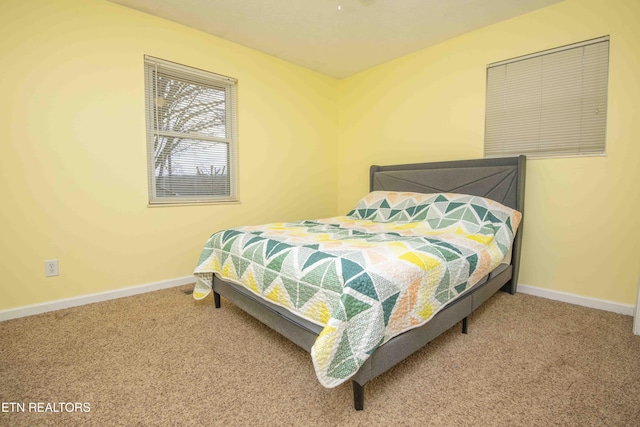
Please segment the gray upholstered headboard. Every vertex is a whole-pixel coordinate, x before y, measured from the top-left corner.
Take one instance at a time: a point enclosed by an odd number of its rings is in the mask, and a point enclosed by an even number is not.
[[[518,157],[469,160],[383,166],[371,165],[370,174],[370,191],[380,190],[393,191],[409,191],[427,193],[447,192],[454,193],[469,194],[489,198],[524,213],[525,156]]]
[[[513,244],[511,263],[513,267],[512,282],[510,292],[515,294],[518,278],[522,237],[522,228],[524,220],[524,204],[525,174],[526,159],[524,155],[519,157],[467,160],[383,166],[373,165],[370,169],[370,191],[382,190],[391,191],[407,191],[427,193],[445,192],[467,194],[489,198],[519,211],[523,214],[523,218]]]

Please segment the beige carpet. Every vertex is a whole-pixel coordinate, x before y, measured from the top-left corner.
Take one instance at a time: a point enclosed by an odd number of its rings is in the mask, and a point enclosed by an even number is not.
[[[308,354],[223,300],[223,309],[213,310],[211,298],[195,303],[187,286],[0,323],[0,425],[146,425],[242,425],[358,426],[364,425],[489,426],[640,426],[640,336],[632,335],[632,318],[529,296],[499,293],[470,317],[468,336],[461,334],[458,325],[389,372],[366,385],[364,411],[353,410],[351,383],[325,390],[317,381]]]

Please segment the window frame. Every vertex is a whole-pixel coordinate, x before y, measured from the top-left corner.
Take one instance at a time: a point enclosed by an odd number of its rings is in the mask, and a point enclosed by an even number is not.
[[[239,203],[238,194],[237,100],[237,79],[150,56],[144,54],[145,109],[146,121],[146,137],[148,192],[148,207],[204,204]],[[196,194],[192,195],[158,195],[157,186],[155,147],[155,138],[171,136],[198,141],[208,141],[214,143],[227,144],[226,155],[226,176],[224,183],[225,194],[217,195]],[[225,112],[224,137],[206,135],[190,132],[173,132],[173,130],[162,130],[158,124],[159,116],[159,108],[156,100],[157,80],[157,74],[179,81],[220,90],[224,89],[224,106]]]

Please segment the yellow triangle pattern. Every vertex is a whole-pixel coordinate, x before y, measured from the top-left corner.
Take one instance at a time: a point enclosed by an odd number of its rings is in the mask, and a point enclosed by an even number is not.
[[[324,301],[318,300],[308,309],[304,313],[307,317],[316,321],[318,321],[324,325],[327,324],[331,316],[331,314]]]
[[[418,316],[425,320],[430,319],[433,314],[433,308],[432,306],[429,302],[424,308],[417,313]]]
[[[257,284],[254,276],[252,272],[250,271],[243,277],[246,277],[246,280],[248,284],[248,287],[253,291],[259,295],[260,291]]]
[[[224,277],[231,278],[229,279],[237,280],[235,269],[233,265],[229,257],[229,259],[224,265],[220,274]]]
[[[423,270],[428,271],[437,267],[443,264],[438,260],[424,253],[411,252],[407,252],[399,257],[399,258],[414,264]]]
[[[284,289],[283,290],[280,284],[276,284],[270,293],[266,295],[267,298],[284,306],[291,309],[291,304],[287,297],[288,295]]]
[[[319,335],[314,344],[314,352],[312,353],[314,364],[317,369],[324,371],[331,360],[330,356],[331,354],[331,349],[335,348],[338,336],[337,328],[329,326],[326,326]]]

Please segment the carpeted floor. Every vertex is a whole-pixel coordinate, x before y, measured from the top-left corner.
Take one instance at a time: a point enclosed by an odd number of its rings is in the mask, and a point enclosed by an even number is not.
[[[640,426],[640,336],[632,335],[633,318],[520,294],[499,293],[470,317],[468,335],[461,334],[458,325],[384,375],[366,385],[364,411],[353,410],[351,383],[325,390],[316,380],[309,354],[223,300],[223,309],[213,310],[211,297],[196,303],[185,286],[0,323],[0,425],[126,425],[216,425],[353,426],[364,425],[479,426]]]

